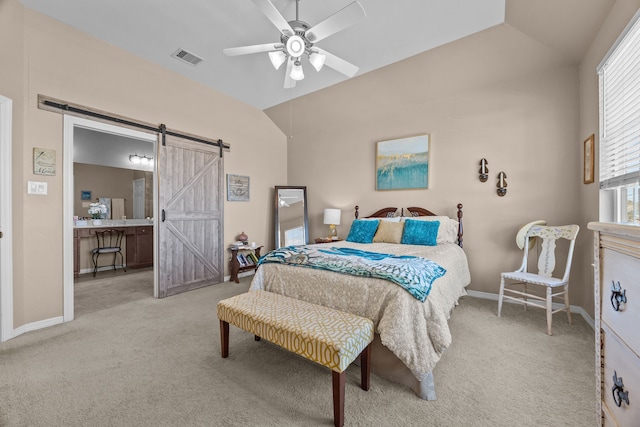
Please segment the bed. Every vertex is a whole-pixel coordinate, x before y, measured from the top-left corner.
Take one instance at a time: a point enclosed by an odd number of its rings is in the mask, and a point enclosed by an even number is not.
[[[471,280],[466,256],[462,248],[462,205],[458,204],[457,220],[437,215],[426,209],[417,207],[401,208],[384,208],[364,218],[360,218],[358,205],[355,210],[355,220],[347,240],[303,247],[299,250],[318,251],[323,248],[339,251],[364,251],[368,253],[389,254],[399,257],[421,257],[416,261],[433,262],[447,271],[442,276],[432,280],[426,299],[422,302],[409,292],[391,281],[381,278],[357,276],[314,268],[306,268],[273,262],[261,263],[251,283],[250,290],[262,289],[373,319],[376,334],[372,348],[372,371],[383,378],[408,386],[422,399],[436,400],[433,369],[451,342],[448,320],[460,297],[467,294],[465,289]],[[432,224],[439,223],[435,245],[415,244],[410,239],[399,241],[397,235],[379,237],[377,230],[373,243],[360,243],[353,233],[358,226],[371,226],[370,220],[378,223],[378,231],[404,229],[406,234],[411,226],[427,226],[422,221]]]

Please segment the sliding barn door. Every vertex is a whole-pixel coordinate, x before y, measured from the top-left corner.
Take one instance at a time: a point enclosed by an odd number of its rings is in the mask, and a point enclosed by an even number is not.
[[[197,288],[223,282],[223,161],[218,147],[166,135],[166,146],[160,146],[159,155],[159,211],[162,215],[159,222],[159,282],[158,297],[161,298]]]

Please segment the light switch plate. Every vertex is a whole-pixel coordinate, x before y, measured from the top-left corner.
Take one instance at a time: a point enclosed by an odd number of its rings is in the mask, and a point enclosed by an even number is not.
[[[47,184],[46,182],[42,182],[28,181],[28,185],[27,192],[28,194],[41,195],[47,195]]]

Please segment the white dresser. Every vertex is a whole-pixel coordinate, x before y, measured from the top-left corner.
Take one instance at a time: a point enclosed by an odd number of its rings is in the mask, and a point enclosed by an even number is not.
[[[598,416],[604,426],[640,426],[640,226],[593,222],[588,224],[588,228],[594,231],[595,287],[596,369],[598,406]]]

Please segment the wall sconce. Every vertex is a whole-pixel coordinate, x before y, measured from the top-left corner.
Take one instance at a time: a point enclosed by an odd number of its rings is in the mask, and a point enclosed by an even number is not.
[[[479,179],[482,182],[486,182],[488,178],[488,166],[487,168],[488,163],[485,158],[482,158],[480,162]]]
[[[144,156],[140,156],[136,154],[129,156],[129,161],[134,164],[139,164],[145,166],[152,166],[153,164],[153,158],[148,157]]]
[[[340,225],[341,213],[340,209],[324,209],[324,218],[323,223],[329,225],[330,232],[329,237],[333,240],[338,240],[337,231],[335,226]]]
[[[501,197],[505,196],[507,192],[506,186],[507,187],[506,176],[505,172],[501,171],[498,175],[498,181],[497,185],[498,189],[497,190],[497,194]]]

